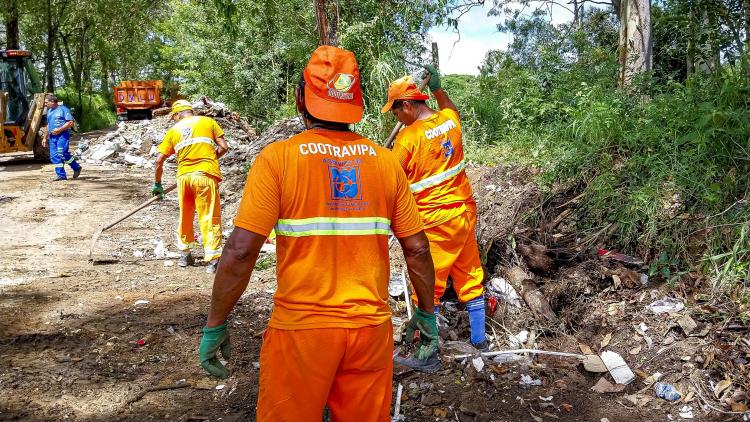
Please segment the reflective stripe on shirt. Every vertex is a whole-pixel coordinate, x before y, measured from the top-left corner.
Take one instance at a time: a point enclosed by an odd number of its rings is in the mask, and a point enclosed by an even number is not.
[[[196,138],[191,138],[180,142],[175,145],[174,150],[177,151],[187,146],[196,144],[201,143],[205,143],[213,146],[214,142],[211,138],[205,137],[194,137]]]
[[[320,217],[300,219],[279,219],[275,227],[275,230],[278,236],[300,237],[311,236],[342,235],[386,235],[390,234],[390,220],[386,218],[378,217],[344,218]]]
[[[416,193],[437,185],[445,181],[458,175],[465,167],[465,162],[463,159],[459,164],[443,172],[431,176],[420,181],[410,185],[410,188],[413,193]]]

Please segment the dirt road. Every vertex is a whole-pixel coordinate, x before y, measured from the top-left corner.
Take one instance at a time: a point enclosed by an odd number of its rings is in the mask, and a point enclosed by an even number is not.
[[[233,375],[224,382],[207,377],[197,363],[197,348],[208,307],[212,278],[201,266],[179,269],[174,258],[154,258],[154,247],[160,240],[170,249],[176,221],[177,204],[174,194],[104,234],[96,248],[101,255],[116,258],[118,262],[95,266],[86,261],[90,237],[96,228],[150,197],[151,172],[87,166],[79,180],[51,183],[52,166],[29,163],[0,163],[0,235],[2,239],[0,258],[0,420],[46,421],[51,420],[99,421],[142,420],[254,420],[257,385],[260,336],[268,318],[275,284],[272,268],[257,273],[233,318]],[[479,373],[465,365],[447,364],[445,370],[435,375],[405,374],[397,376],[393,384],[406,387],[402,410],[408,420],[513,421],[540,420],[595,421],[666,420],[665,410],[632,408],[589,390],[593,380],[571,365],[551,359],[534,365],[535,376],[542,378],[542,387],[522,388],[518,381],[521,369],[512,367]],[[184,379],[191,387],[150,392],[138,397],[147,387],[179,384]]]

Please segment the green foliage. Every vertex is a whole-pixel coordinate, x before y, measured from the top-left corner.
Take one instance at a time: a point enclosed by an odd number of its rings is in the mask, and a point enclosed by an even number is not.
[[[69,87],[63,87],[55,92],[58,97],[72,112],[77,122],[77,128],[79,132],[86,132],[105,128],[113,125],[116,121],[116,116],[112,109],[109,97],[105,98],[100,94],[84,94],[81,98],[83,104],[79,103],[79,98],[75,88]]]
[[[750,253],[747,222],[750,213],[743,206],[750,184],[750,79],[739,58],[736,65],[726,65],[716,74],[694,74],[682,84],[669,77],[667,67],[655,78],[646,77],[629,92],[618,90],[615,85],[617,66],[616,50],[607,44],[612,40],[612,27],[598,23],[596,27],[607,33],[600,37],[589,31],[574,43],[560,42],[547,26],[544,31],[524,30],[534,38],[532,52],[526,44],[519,46],[523,51],[489,52],[478,77],[447,77],[445,87],[461,110],[468,156],[486,162],[492,153],[494,159],[541,167],[540,184],[550,190],[559,186],[585,185],[585,195],[577,210],[577,225],[582,232],[593,232],[612,224],[616,228],[613,246],[653,261],[653,274],[673,283],[684,274],[684,269],[704,264],[723,280],[747,280]]]

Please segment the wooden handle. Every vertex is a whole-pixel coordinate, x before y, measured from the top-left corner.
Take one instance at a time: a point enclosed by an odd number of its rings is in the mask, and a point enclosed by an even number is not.
[[[125,215],[114,222],[103,228],[101,231],[105,231],[112,227],[131,216],[142,209],[161,199],[161,196],[154,196],[154,197],[143,203],[129,212]],[[176,184],[173,184],[164,189],[164,195],[176,189]]]
[[[391,148],[393,143],[396,136],[403,126],[403,124],[399,121],[394,128],[386,140],[385,144],[386,148]],[[421,91],[425,89],[429,82],[431,74],[428,72],[421,82],[418,88]]]

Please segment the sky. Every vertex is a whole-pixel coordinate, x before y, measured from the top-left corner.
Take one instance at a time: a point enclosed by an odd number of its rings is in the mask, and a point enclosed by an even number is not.
[[[497,32],[497,24],[504,21],[505,16],[486,16],[490,9],[489,4],[482,7],[475,7],[469,12],[460,18],[458,28],[460,32],[460,38],[453,28],[438,27],[428,31],[432,42],[438,42],[441,74],[479,74],[478,69],[487,51],[494,49],[505,50],[512,40],[511,34]],[[572,18],[572,14],[561,7],[554,7],[552,11],[552,24],[564,23]]]

